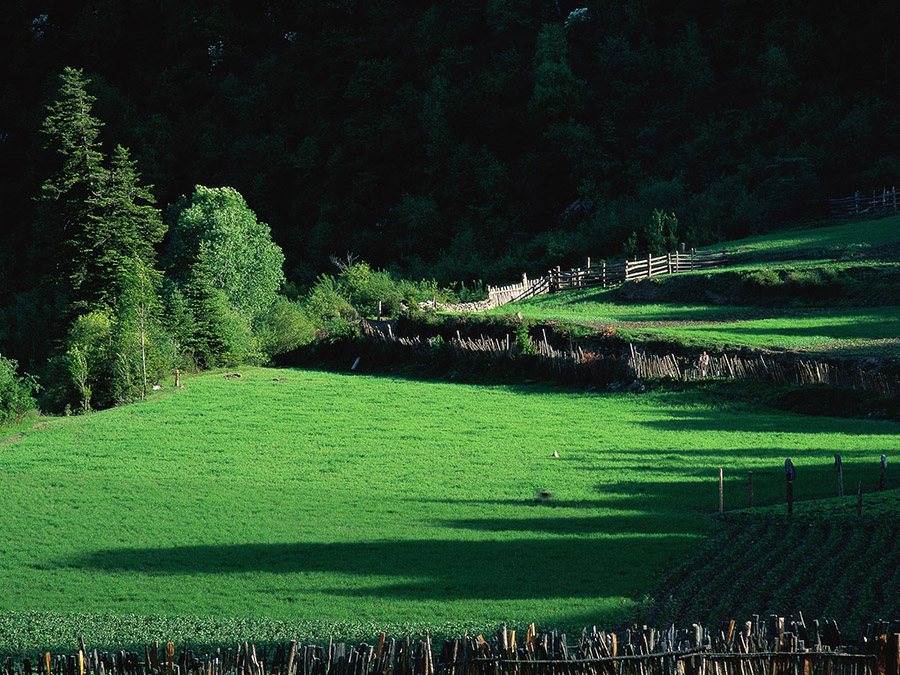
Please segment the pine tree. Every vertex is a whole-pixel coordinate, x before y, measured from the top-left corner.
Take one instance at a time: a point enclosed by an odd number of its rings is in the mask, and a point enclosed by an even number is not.
[[[73,300],[77,309],[99,305],[114,306],[118,297],[123,291],[123,285],[132,275],[136,265],[153,273],[156,255],[154,245],[161,241],[165,232],[159,209],[153,207],[154,199],[149,187],[140,186],[136,165],[126,148],[119,146],[113,152],[110,171],[104,171],[97,191],[90,201],[90,210],[81,238],[80,247],[72,253],[79,260],[78,267],[82,272],[77,279],[72,280]]]
[[[48,107],[48,114],[43,123],[42,130],[48,137],[46,147],[55,151],[61,161],[56,170],[43,184],[40,202],[40,214],[34,243],[33,264],[47,271],[57,287],[65,293],[69,284],[80,280],[84,273],[80,265],[84,259],[71,255],[84,246],[84,227],[88,220],[103,179],[103,156],[100,150],[99,131],[103,124],[91,114],[95,97],[89,94],[86,88],[90,80],[85,78],[81,70],[68,67],[62,73],[58,99]]]

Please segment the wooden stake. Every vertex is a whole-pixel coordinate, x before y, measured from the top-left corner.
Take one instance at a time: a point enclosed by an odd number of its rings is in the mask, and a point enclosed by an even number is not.
[[[754,504],[754,498],[753,475],[753,471],[749,471],[748,474],[749,499],[749,507],[753,508]]]
[[[834,464],[837,471],[838,487],[838,496],[843,497],[844,493],[843,484],[842,461],[841,456],[837,454],[834,454],[835,460]]]
[[[719,467],[719,515],[723,514],[724,510],[724,496],[723,473],[723,468]]]

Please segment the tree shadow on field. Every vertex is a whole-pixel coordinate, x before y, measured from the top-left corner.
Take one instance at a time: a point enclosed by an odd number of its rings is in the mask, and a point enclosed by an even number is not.
[[[623,583],[610,583],[610,578],[627,577],[624,586],[638,586],[643,572],[652,573],[660,556],[671,557],[673,551],[686,551],[693,539],[679,535],[624,535],[613,538],[527,538],[473,541],[416,540],[339,543],[246,543],[242,544],[106,549],[60,563],[64,566],[115,573],[137,573],[154,576],[263,573],[278,574],[332,573],[360,576],[360,582],[326,591],[333,594],[354,596],[385,595],[412,600],[471,599],[534,599],[564,597],[600,597],[623,594]],[[381,585],[373,585],[371,577],[387,577]]]
[[[675,512],[667,517],[657,513],[620,514],[580,517],[541,518],[485,518],[461,519],[442,521],[443,525],[450,528],[487,532],[539,532],[556,535],[594,535],[598,533],[625,533],[629,535],[668,535],[694,533],[696,528],[688,527],[683,514]]]
[[[836,434],[859,433],[876,436],[888,435],[895,436],[900,434],[900,424],[890,422],[847,419],[836,417],[808,416],[772,410],[736,414],[725,411],[707,411],[695,409],[689,411],[669,410],[658,419],[642,421],[638,424],[660,431],[679,432],[769,433],[786,434]]]

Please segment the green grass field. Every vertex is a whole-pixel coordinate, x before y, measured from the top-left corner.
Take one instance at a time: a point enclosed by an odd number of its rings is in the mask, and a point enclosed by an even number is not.
[[[873,220],[846,222],[841,224],[779,231],[727,242],[724,247],[737,253],[741,259],[770,260],[798,260],[814,258],[820,261],[851,258],[864,259],[878,254],[878,248],[900,242],[900,216],[895,215]],[[724,245],[706,247],[714,250]]]
[[[724,349],[747,346],[772,350],[838,351],[869,354],[873,349],[888,354],[900,354],[900,307],[847,307],[835,309],[811,308],[770,308],[727,305],[641,304],[615,302],[615,290],[586,289],[542,296],[494,309],[493,313],[503,314],[515,309],[530,319],[543,322],[551,321],[613,326],[625,337],[636,339],[663,339],[717,349]]]
[[[477,386],[297,370],[247,369],[239,379],[212,372],[189,380],[185,390],[163,393],[146,402],[80,417],[48,419],[0,443],[0,611],[0,654],[38,648],[80,633],[94,645],[106,639],[110,625],[127,624],[135,639],[174,638],[153,633],[161,624],[194,641],[230,617],[279,621],[310,634],[367,637],[383,626],[421,632],[425,627],[488,628],[503,621],[554,626],[609,625],[626,619],[648,602],[661,572],[696,548],[717,506],[717,467],[726,468],[726,508],[746,505],[746,471],[754,470],[757,503],[776,503],[783,497],[783,459],[790,455],[798,469],[798,500],[832,494],[832,454],[843,453],[847,484],[876,475],[879,455],[894,450],[900,424],[805,417],[718,399],[711,392],[585,393],[539,385]],[[551,493],[554,499],[536,504],[539,490]],[[162,620],[153,616],[208,618]]]

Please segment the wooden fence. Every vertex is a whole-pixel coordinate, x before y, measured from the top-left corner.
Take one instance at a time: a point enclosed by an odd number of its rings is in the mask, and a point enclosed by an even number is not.
[[[880,191],[874,189],[871,196],[861,194],[858,190],[852,197],[829,199],[829,210],[832,218],[873,217],[894,213],[898,213],[898,206],[900,206],[900,194],[895,186],[889,189],[884,188]]]
[[[657,256],[649,256],[612,264],[604,262],[592,265],[589,258],[585,267],[566,270],[557,267],[547,272],[546,276],[530,280],[524,273],[521,282],[498,287],[488,287],[488,300],[477,307],[473,302],[470,311],[492,308],[511,302],[522,300],[538,295],[566,290],[599,286],[603,288],[612,287],[631,280],[720,267],[727,264],[727,251],[698,251],[692,248],[689,252],[679,253],[675,252]]]
[[[162,645],[156,642],[139,651],[101,651],[87,649],[82,639],[73,655],[53,655],[48,652],[39,661],[7,659],[2,666],[2,675],[899,675],[900,667],[900,627],[883,622],[873,624],[855,647],[845,644],[834,621],[786,620],[774,615],[763,621],[757,616],[741,625],[733,621],[718,631],[694,624],[688,629],[657,630],[645,626],[615,633],[591,628],[571,637],[554,631],[538,632],[533,623],[522,634],[503,626],[493,635],[466,636],[448,640],[436,649],[427,633],[424,639],[389,639],[383,632],[369,644],[354,645],[330,640],[328,645],[301,645],[297,640],[262,648],[246,643],[201,654],[185,648],[176,653],[174,641]]]
[[[875,370],[865,370],[851,363],[831,363],[813,360],[793,359],[771,355],[738,356],[725,354],[710,354],[708,365],[701,366],[696,357],[648,352],[629,344],[624,350],[612,348],[594,350],[575,344],[562,348],[555,348],[544,330],[539,340],[528,338],[536,358],[547,368],[557,375],[604,384],[625,380],[666,378],[683,381],[714,379],[767,382],[779,384],[823,384],[900,396],[900,377]],[[418,357],[429,357],[439,345],[445,345],[459,357],[516,358],[524,353],[515,336],[507,334],[500,339],[482,335],[476,338],[461,335],[459,331],[447,340],[417,336],[407,337],[395,335],[389,325],[382,331],[372,322],[362,322],[363,334],[371,339],[401,347]]]

